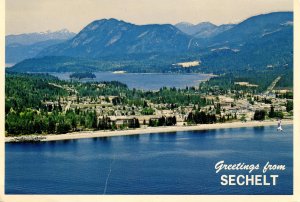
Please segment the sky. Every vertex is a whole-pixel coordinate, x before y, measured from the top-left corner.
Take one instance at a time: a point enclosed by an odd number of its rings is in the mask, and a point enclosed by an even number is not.
[[[278,11],[293,11],[293,0],[6,0],[6,35],[35,32],[40,32],[49,30],[54,31],[65,28],[73,32],[78,32],[92,21],[105,18],[114,18],[137,24],[164,24],[166,23],[175,24],[183,21],[195,24],[208,21],[218,25],[223,24],[240,22],[251,16]]]

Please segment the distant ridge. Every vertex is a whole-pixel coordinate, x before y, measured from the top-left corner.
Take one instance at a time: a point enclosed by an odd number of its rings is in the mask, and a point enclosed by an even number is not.
[[[66,28],[58,31],[53,32],[49,31],[36,33],[31,33],[12,35],[8,35],[5,37],[6,45],[5,49],[6,53],[6,63],[16,63],[26,59],[35,57],[39,52],[48,47],[52,45],[58,44],[75,36],[75,33],[69,32]]]
[[[50,40],[66,40],[71,38],[75,36],[76,34],[66,29],[62,29],[57,31],[52,32],[48,30],[49,31],[42,32],[28,33],[12,35],[8,35],[5,37],[6,43],[6,45],[14,44],[29,45],[39,42]]]
[[[111,18],[112,19],[105,19],[93,21],[82,30],[72,39],[56,46],[52,46],[46,49],[39,54],[39,57],[48,55],[63,56],[98,58],[102,57],[116,55],[114,56],[127,55],[162,53],[176,53],[186,51],[191,47],[190,41],[192,37],[184,33],[171,24],[160,24],[138,25]]]
[[[286,23],[293,22],[293,12],[272,12],[274,13],[263,14],[251,17],[245,20],[228,30],[223,32],[211,39],[212,42],[217,42],[219,43],[227,41],[229,42],[248,41],[252,40],[255,38],[259,38],[266,34],[280,31],[288,27],[284,26]],[[288,26],[292,27],[292,24],[287,24]]]
[[[246,69],[250,71],[263,70],[268,67],[290,69],[293,65],[293,12],[275,12],[251,17],[235,25],[229,25],[231,28],[226,27],[226,25],[216,26],[210,23],[203,23],[207,27],[217,27],[223,31],[214,35],[208,30],[198,32],[194,35],[189,35],[183,32],[173,25],[167,24],[160,25],[156,24],[144,25],[137,25],[119,20],[115,19],[104,19],[95,21],[89,24],[74,37],[61,43],[43,49],[36,57],[19,63],[10,69],[13,71],[77,71],[86,69],[96,71],[121,71],[134,72],[196,72],[221,73],[244,70]],[[176,66],[179,62],[199,61],[199,65],[194,67],[184,69]],[[180,23],[187,27],[194,26],[189,23]]]
[[[197,38],[207,38],[215,36],[225,31],[230,29],[236,25],[232,24],[226,24],[218,26],[213,24],[209,22],[202,22],[195,25],[187,22],[182,22],[174,25],[183,32],[189,35],[193,36]]]

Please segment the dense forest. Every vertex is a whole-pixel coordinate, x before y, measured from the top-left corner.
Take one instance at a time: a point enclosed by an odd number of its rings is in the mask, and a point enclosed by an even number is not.
[[[6,82],[5,89],[6,96],[5,103],[5,113],[7,114],[11,108],[12,110],[19,112],[23,111],[27,108],[30,108],[38,110],[42,107],[42,101],[49,100],[56,100],[60,96],[64,96],[68,95],[68,92],[62,89],[49,84],[49,83],[53,82],[54,83],[63,84],[64,82],[52,76],[43,74],[36,74],[31,76],[26,74],[15,74],[6,73],[6,77],[5,82]]]
[[[72,73],[69,77],[72,79],[80,79],[78,80],[82,79],[86,79],[84,78],[91,79],[96,78],[96,75],[90,72],[74,72],[76,73]]]

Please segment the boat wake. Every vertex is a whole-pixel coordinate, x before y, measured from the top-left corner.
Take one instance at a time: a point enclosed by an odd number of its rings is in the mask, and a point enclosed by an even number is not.
[[[106,194],[108,183],[108,181],[112,171],[112,166],[115,161],[115,154],[112,160],[111,159],[109,171],[107,176],[104,189],[103,194],[103,195]]]

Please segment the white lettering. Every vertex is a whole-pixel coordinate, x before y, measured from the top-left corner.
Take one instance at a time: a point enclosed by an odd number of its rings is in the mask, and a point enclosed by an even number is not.
[[[281,171],[285,170],[285,165],[278,165],[276,164],[272,165],[268,162],[267,162],[263,169],[263,173],[265,173],[270,170],[283,170]]]
[[[276,186],[276,182],[278,177],[278,175],[270,175],[270,176],[273,180],[273,185]]]
[[[266,175],[222,175],[221,178],[221,185],[226,186],[224,185],[234,186],[238,185],[239,186],[267,186],[274,185],[274,187],[277,183],[278,175],[270,175],[269,177]]]
[[[225,186],[226,185],[228,184],[227,177],[227,175],[222,175],[221,178],[221,185]]]
[[[241,175],[240,174],[237,178],[237,183],[240,187],[241,186],[245,184],[245,176]],[[241,182],[240,178],[241,179],[242,177],[243,181]]]
[[[217,173],[223,169],[222,167],[224,162],[225,161],[220,161],[215,165],[216,173]]]

